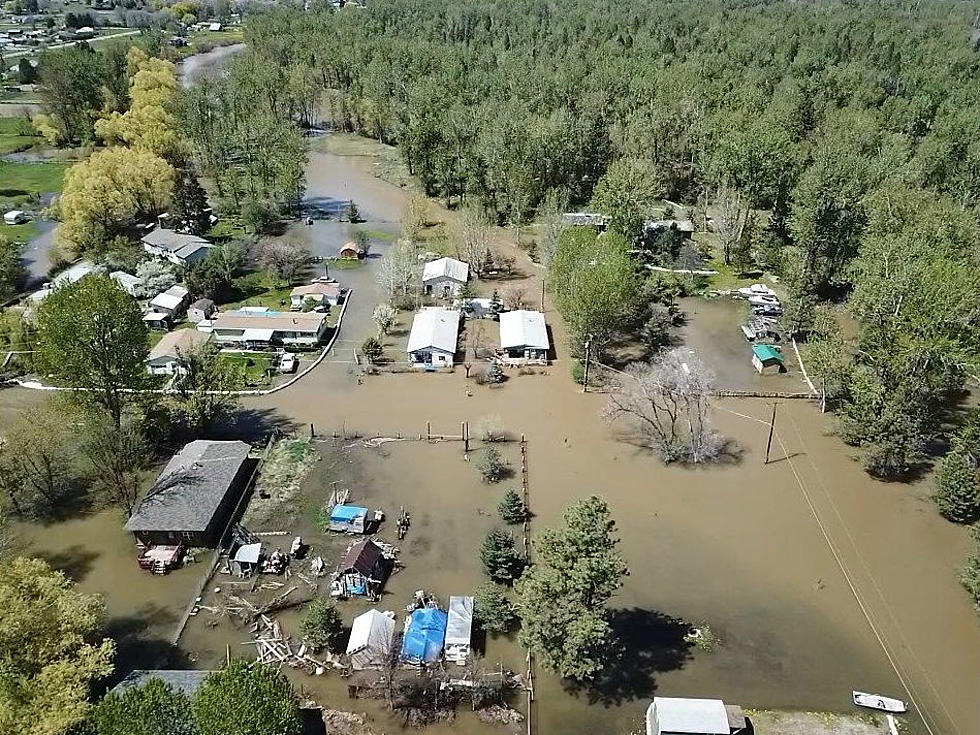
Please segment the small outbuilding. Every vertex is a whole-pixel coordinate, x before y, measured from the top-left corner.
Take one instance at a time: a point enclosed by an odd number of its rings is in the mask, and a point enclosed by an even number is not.
[[[411,362],[414,367],[431,369],[453,366],[456,353],[460,319],[460,311],[435,307],[423,309],[415,315],[410,333],[407,350]]]
[[[25,223],[30,220],[27,213],[21,210],[10,210],[4,214],[4,222],[8,225],[17,225]]]
[[[168,331],[172,325],[172,319],[169,314],[162,312],[153,310],[143,313],[142,320],[146,326],[150,329],[161,331]]]
[[[110,274],[110,278],[118,284],[126,293],[135,298],[139,297],[143,282],[141,278],[123,271],[115,271]]]
[[[377,669],[382,668],[392,654],[395,621],[393,612],[380,612],[374,608],[354,618],[346,651],[354,670]]]
[[[500,313],[499,318],[500,348],[506,361],[514,364],[531,362],[542,364],[547,363],[550,346],[544,314],[538,311],[516,310]]]
[[[187,444],[169,462],[126,523],[124,529],[133,533],[138,543],[148,546],[181,543],[194,547],[215,547],[248,483],[255,465],[249,458],[250,446],[243,441],[221,441],[197,440]]]
[[[406,627],[402,645],[401,658],[404,662],[416,665],[438,661],[442,654],[446,633],[448,618],[447,613],[439,608],[425,607],[413,611],[406,622]]]
[[[356,260],[360,258],[362,254],[361,249],[355,242],[351,241],[344,244],[340,249],[338,255],[339,259],[352,260]]]
[[[458,295],[461,290],[468,280],[469,272],[469,265],[462,261],[446,257],[427,262],[424,267],[422,281],[424,293],[448,298]]]
[[[149,303],[149,310],[167,314],[173,317],[177,317],[184,311],[189,299],[189,291],[184,287],[179,285],[175,285],[154,297]]]
[[[374,597],[380,592],[389,571],[389,564],[380,546],[370,539],[364,539],[351,545],[340,560],[331,590],[331,596],[344,597],[356,596],[365,597]]]
[[[329,530],[341,532],[361,534],[365,533],[367,525],[368,509],[363,507],[348,505],[336,505],[331,512],[328,526]]]
[[[474,598],[470,596],[450,596],[445,641],[445,659],[464,666],[470,653],[473,620]]]
[[[262,542],[245,543],[239,546],[230,562],[231,571],[240,577],[251,577],[259,568],[262,550]]]
[[[213,300],[205,298],[201,298],[192,303],[188,308],[187,313],[189,321],[196,323],[209,319],[217,310],[217,306]]]
[[[664,697],[655,697],[646,714],[646,735],[735,735],[746,730],[746,720],[742,708],[735,705],[725,705],[723,700]]]
[[[783,359],[779,348],[771,345],[761,344],[755,344],[752,348],[752,364],[759,373],[763,375],[775,374],[785,370]]]

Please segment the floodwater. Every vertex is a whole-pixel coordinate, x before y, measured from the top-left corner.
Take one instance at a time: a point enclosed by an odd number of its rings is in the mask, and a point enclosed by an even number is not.
[[[233,44],[226,46],[218,46],[210,51],[189,56],[178,64],[178,77],[183,87],[188,87],[203,79],[220,76],[224,71],[229,61],[234,54],[245,48],[245,44]]]

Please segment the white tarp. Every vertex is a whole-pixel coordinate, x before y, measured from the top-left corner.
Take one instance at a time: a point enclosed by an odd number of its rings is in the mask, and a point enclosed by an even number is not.
[[[346,651],[351,660],[352,669],[357,670],[379,668],[391,653],[395,622],[393,614],[372,609],[355,618],[352,625],[350,637]]]

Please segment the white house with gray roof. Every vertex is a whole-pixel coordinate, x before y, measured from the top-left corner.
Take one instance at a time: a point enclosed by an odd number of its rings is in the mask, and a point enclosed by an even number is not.
[[[547,361],[550,345],[544,314],[539,311],[521,310],[507,311],[499,315],[500,348],[506,361],[513,364],[532,362],[542,363]]]
[[[194,547],[215,547],[247,485],[256,462],[249,459],[250,446],[246,442],[198,440],[185,445],[169,462],[126,523],[125,530],[133,533],[138,543],[145,545],[173,545],[181,543]]]
[[[192,234],[182,233],[166,228],[158,227],[144,235],[141,239],[144,250],[151,255],[181,266],[191,265],[201,260],[209,254],[212,245],[208,240]]]
[[[443,257],[426,263],[423,270],[422,284],[424,293],[447,298],[458,295],[460,291],[467,282],[469,274],[469,265],[462,261],[447,257]]]
[[[460,319],[460,311],[436,307],[422,309],[414,317],[407,348],[411,364],[419,368],[453,367],[457,347]]]

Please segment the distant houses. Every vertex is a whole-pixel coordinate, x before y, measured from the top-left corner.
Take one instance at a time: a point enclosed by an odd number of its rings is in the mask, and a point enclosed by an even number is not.
[[[208,341],[211,337],[206,333],[192,329],[178,329],[164,335],[150,350],[146,363],[148,373],[155,375],[173,375],[180,372],[179,360],[181,356],[190,353]]]
[[[415,315],[408,343],[407,350],[412,365],[419,368],[427,368],[452,367],[455,361],[460,321],[460,311],[433,307],[424,308]]]
[[[549,357],[550,345],[544,314],[538,311],[517,310],[508,312],[504,312],[499,315],[500,348],[504,360],[511,364],[532,363],[546,363]]]
[[[164,259],[176,265],[185,266],[198,262],[208,255],[212,246],[210,242],[196,235],[181,233],[171,229],[161,227],[157,227],[144,235],[141,239],[145,252],[153,256]]]
[[[169,462],[125,525],[126,530],[133,533],[138,543],[145,546],[180,544],[195,547],[215,547],[249,481],[254,465],[249,458],[250,445],[240,441],[217,441],[197,440],[186,445]]]
[[[457,296],[469,279],[469,265],[462,261],[447,257],[443,257],[426,263],[423,270],[422,282],[424,294],[434,295],[446,298]]]
[[[211,322],[210,327],[216,341],[223,345],[252,349],[257,349],[280,346],[314,347],[322,340],[327,328],[327,314],[320,312],[282,312],[267,310],[258,311],[243,309],[219,313]]]

